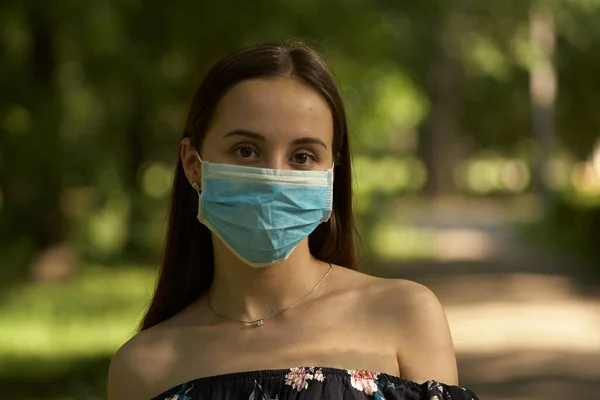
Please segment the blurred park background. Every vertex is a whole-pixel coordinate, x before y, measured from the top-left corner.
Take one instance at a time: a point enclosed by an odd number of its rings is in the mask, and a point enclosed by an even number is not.
[[[447,309],[459,358],[461,382],[487,400],[598,398],[600,391],[600,52],[600,0],[343,0],[211,1],[74,0],[34,1],[2,0],[0,10],[0,399],[41,400],[104,399],[106,372],[112,353],[132,334],[152,292],[155,268],[160,259],[171,178],[179,152],[179,142],[190,100],[206,69],[224,53],[255,42],[302,39],[322,52],[341,84],[350,120],[356,175],[357,210],[365,249],[364,270],[376,275],[414,279],[431,287]]]

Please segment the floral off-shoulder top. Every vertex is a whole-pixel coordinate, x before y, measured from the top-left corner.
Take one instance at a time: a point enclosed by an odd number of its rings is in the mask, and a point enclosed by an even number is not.
[[[282,370],[262,370],[227,374],[201,378],[173,387],[151,400],[193,400],[208,399],[231,400],[330,400],[365,400],[369,399],[384,400],[478,400],[477,396],[470,390],[463,388],[430,381],[420,384],[382,373],[364,370],[350,370],[314,367],[301,367]]]

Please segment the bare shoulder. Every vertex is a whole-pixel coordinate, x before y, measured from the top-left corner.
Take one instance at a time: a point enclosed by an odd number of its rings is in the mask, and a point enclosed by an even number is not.
[[[452,385],[458,385],[458,375],[453,342],[447,318],[442,305],[435,294],[428,288],[423,285],[407,280],[392,280],[387,291],[390,300],[396,299],[396,303],[389,301],[389,326],[393,329],[399,366],[403,378],[419,382],[434,380]]]
[[[455,353],[449,326],[443,307],[435,294],[426,286],[409,280],[378,278],[354,272],[355,276],[351,278],[355,283],[356,304],[362,314],[369,313],[374,320],[370,322],[370,326],[383,327],[379,332],[384,340],[396,349],[399,367],[403,378],[419,382],[434,380],[449,384],[457,384],[457,373]]]
[[[108,382],[108,400],[133,400],[142,399],[146,400],[155,396],[160,392],[160,384],[169,368],[174,362],[173,341],[167,330],[160,326],[156,326],[137,334],[119,348],[113,357],[110,364]]]
[[[397,317],[400,313],[405,316],[412,315],[428,314],[443,311],[442,307],[437,297],[430,289],[423,285],[410,280],[381,278],[373,276],[360,272],[345,269],[345,271],[340,273],[346,283],[346,287],[355,292],[360,296],[362,302],[367,302],[369,306],[375,305],[379,308],[383,308],[387,312],[393,312]]]
[[[427,287],[411,280],[379,278],[359,273],[357,277],[358,281],[362,282],[357,293],[364,305],[372,310],[378,310],[376,314],[381,322],[395,329],[394,333],[405,338],[422,337],[424,332],[428,332],[430,337],[442,337],[449,336],[448,324],[443,307],[436,295]]]
[[[433,313],[437,314],[443,311],[441,303],[435,294],[427,287],[419,283],[413,281],[401,279],[385,279],[381,286],[382,293],[388,300],[389,307],[408,316],[418,317],[420,315],[430,315]]]

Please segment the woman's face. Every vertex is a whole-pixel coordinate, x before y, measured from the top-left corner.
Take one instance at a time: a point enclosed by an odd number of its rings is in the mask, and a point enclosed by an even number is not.
[[[220,101],[203,143],[200,155],[204,161],[245,166],[289,170],[326,170],[332,167],[333,120],[329,106],[319,93],[294,77],[278,77],[244,81],[234,86]]]

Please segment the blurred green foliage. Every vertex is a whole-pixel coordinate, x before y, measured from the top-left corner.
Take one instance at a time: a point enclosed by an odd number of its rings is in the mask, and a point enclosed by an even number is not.
[[[437,146],[422,140],[432,104],[431,74],[445,65],[438,56],[442,53],[459,63],[457,92],[451,105],[460,129],[451,144],[460,147],[461,157],[475,156],[483,150],[494,149],[507,158],[517,158],[529,166],[535,145],[530,138],[528,68],[536,56],[528,41],[529,10],[533,3],[549,4],[555,13],[557,41],[556,62],[561,85],[557,106],[557,148],[580,161],[589,156],[600,125],[595,99],[600,63],[600,30],[594,22],[600,15],[600,1],[491,1],[483,3],[467,0],[449,3],[436,0],[409,2],[353,0],[341,2],[283,1],[254,3],[173,1],[166,5],[136,0],[86,2],[19,2],[12,0],[0,4],[0,87],[0,250],[4,255],[16,246],[33,249],[28,254],[65,241],[74,245],[80,255],[97,260],[117,259],[125,255],[154,261],[160,253],[168,191],[187,107],[200,78],[216,58],[234,49],[256,42],[301,38],[324,53],[340,81],[348,107],[357,159],[371,177],[393,174],[388,187],[359,177],[359,187],[365,210],[374,192],[382,190],[392,196],[422,190],[435,162],[419,162],[422,146]]]
[[[143,268],[124,268],[122,259],[156,265],[162,247],[170,182],[179,151],[179,141],[190,100],[205,71],[220,55],[252,43],[300,38],[321,51],[339,79],[348,111],[355,157],[357,210],[368,253],[384,258],[426,257],[430,233],[396,225],[390,213],[398,196],[421,197],[441,168],[461,194],[469,196],[512,196],[532,191],[533,165],[538,143],[532,139],[529,69],[540,57],[528,38],[532,6],[547,5],[556,22],[556,51],[553,60],[560,85],[555,111],[556,133],[545,179],[553,192],[553,207],[536,233],[573,251],[597,258],[600,223],[596,199],[600,194],[600,160],[594,174],[590,160],[600,134],[597,94],[600,84],[600,0],[424,0],[420,1],[374,0],[319,1],[310,0],[204,1],[175,0],[168,3],[134,0],[27,2],[7,0],[0,3],[0,327],[0,398],[12,398],[16,386],[23,399],[103,399],[103,379],[110,352],[127,337],[149,294],[151,273]],[[66,258],[62,252],[53,263],[42,257],[46,250],[65,244],[86,263],[67,272],[66,282],[53,284],[48,279],[28,280],[50,276],[33,267],[42,260],[51,267]],[[432,135],[431,120],[441,112],[455,129],[442,136]],[[89,267],[88,261],[112,267]]]

